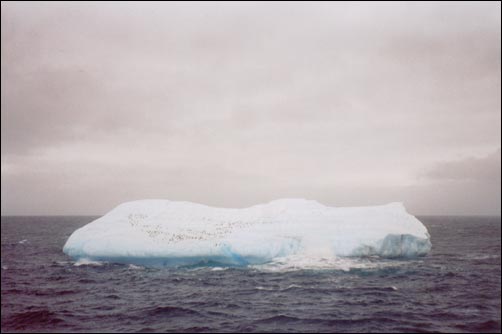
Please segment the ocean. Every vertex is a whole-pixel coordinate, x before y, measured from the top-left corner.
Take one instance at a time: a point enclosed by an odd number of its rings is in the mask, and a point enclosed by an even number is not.
[[[247,268],[207,267],[155,268],[109,263],[75,263],[61,251],[70,233],[98,217],[31,216],[31,217],[1,217],[1,332],[303,332],[501,332],[501,217],[470,217],[436,216],[419,217],[431,234],[432,252],[425,258],[385,260],[374,258],[344,259],[339,266],[307,269],[257,266]]]

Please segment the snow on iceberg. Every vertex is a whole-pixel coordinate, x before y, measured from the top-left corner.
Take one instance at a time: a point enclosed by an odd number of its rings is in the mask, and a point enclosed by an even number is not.
[[[312,200],[296,199],[282,199],[242,209],[216,208],[194,203],[163,200],[142,200],[123,203],[102,217],[75,231],[69,238],[63,248],[64,253],[77,260],[83,259],[155,266],[172,266],[205,264],[246,265],[267,263],[276,259],[290,256],[303,259],[363,256],[398,257],[413,257],[426,255],[431,249],[429,235],[425,226],[413,216],[407,213],[402,203],[393,203],[381,206],[363,207],[329,207]]]

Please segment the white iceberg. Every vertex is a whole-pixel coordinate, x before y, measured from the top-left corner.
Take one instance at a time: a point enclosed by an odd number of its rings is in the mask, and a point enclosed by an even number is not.
[[[76,260],[102,261],[157,266],[172,266],[205,264],[232,265],[246,265],[267,263],[279,258],[289,257],[301,259],[372,256],[389,257],[413,257],[426,255],[431,249],[430,239],[426,228],[418,219],[407,213],[402,203],[393,203],[381,206],[363,207],[329,207],[312,200],[294,199],[283,199],[242,209],[216,208],[194,203],[163,200],[144,200],[129,202],[120,205],[102,217],[75,231],[69,238],[62,251]]]

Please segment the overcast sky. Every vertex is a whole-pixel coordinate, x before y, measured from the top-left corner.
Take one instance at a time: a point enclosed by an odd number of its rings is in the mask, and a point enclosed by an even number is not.
[[[243,207],[285,197],[309,198],[334,206],[376,205],[401,200],[413,214],[501,214],[501,2],[481,3],[51,3],[3,2],[1,6],[1,214],[102,214],[124,201],[148,198],[184,200],[225,207]]]

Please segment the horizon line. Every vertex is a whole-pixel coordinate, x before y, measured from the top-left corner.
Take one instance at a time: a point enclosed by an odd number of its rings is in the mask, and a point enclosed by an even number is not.
[[[1,214],[0,217],[97,217],[101,217],[107,214],[103,214],[37,214]],[[502,214],[413,214],[409,213],[414,216],[431,217],[502,217]]]

